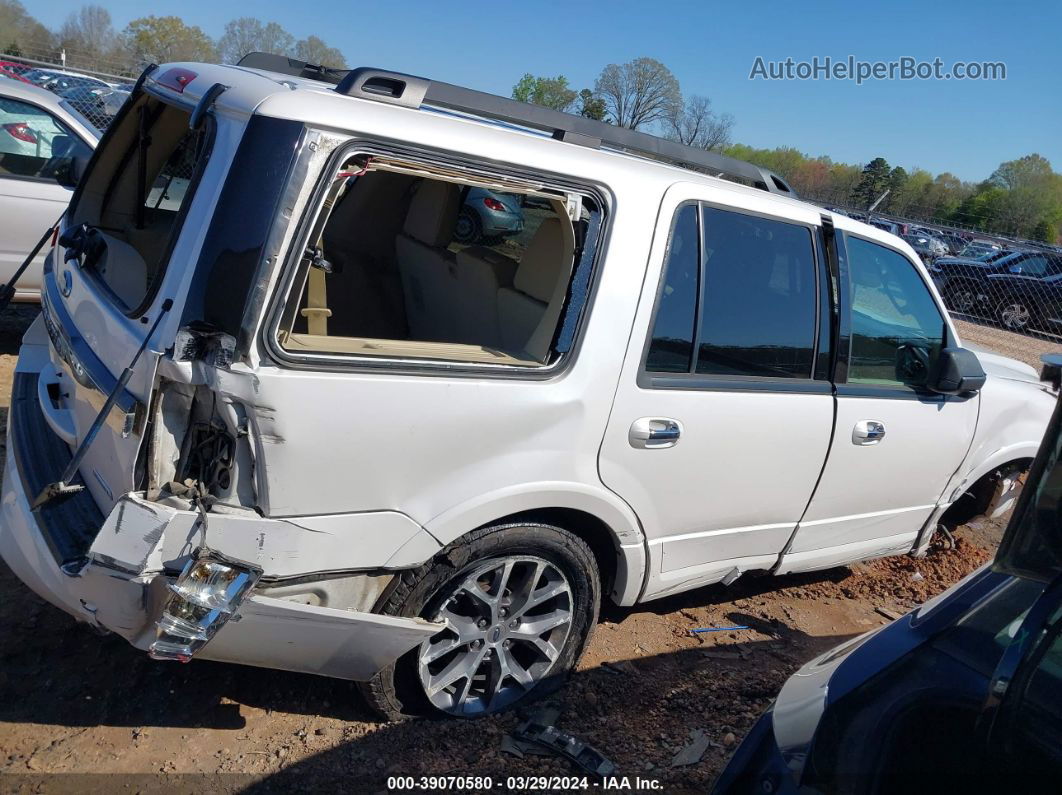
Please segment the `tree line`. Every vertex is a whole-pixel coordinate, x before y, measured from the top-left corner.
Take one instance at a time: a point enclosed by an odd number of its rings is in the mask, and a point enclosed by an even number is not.
[[[987,179],[973,184],[946,172],[935,175],[919,167],[909,172],[901,166],[891,167],[884,157],[876,157],[864,166],[833,161],[829,156],[810,156],[790,147],[759,149],[731,141],[734,117],[716,113],[708,97],[697,95],[683,97],[677,77],[661,62],[644,56],[623,64],[608,64],[601,72],[592,87],[576,91],[565,76],[537,76],[527,73],[512,87],[512,98],[576,114],[628,128],[652,131],[684,144],[718,152],[765,167],[785,178],[803,198],[864,210],[875,204],[878,212],[938,221],[1011,236],[1052,243],[1062,240],[1062,175],[1054,171],[1049,161],[1036,153],[1002,163]]]
[[[865,210],[884,195],[877,207],[878,212],[952,223],[981,230],[1055,243],[1062,237],[1062,177],[1042,155],[1034,154],[1003,163],[985,180],[973,184],[946,172],[935,175],[919,167],[909,171],[878,156],[864,165],[837,162],[826,156],[811,156],[788,146],[762,150],[731,141],[735,118],[716,111],[707,95],[683,95],[677,77],[661,61],[643,56],[621,64],[606,64],[592,86],[576,89],[564,75],[540,76],[527,73],[512,87],[513,98],[629,128],[656,133],[686,145],[724,153],[771,169],[787,180],[803,198]],[[0,45],[8,54],[56,60],[64,50],[68,67],[132,75],[146,63],[184,60],[233,63],[249,52],[262,50],[340,69],[348,65],[344,54],[315,35],[298,40],[279,24],[245,16],[230,21],[216,40],[175,16],[145,16],[132,20],[123,30],[115,30],[109,12],[100,5],[86,5],[71,13],[58,29],[50,30],[33,17],[18,0],[0,0]]]
[[[601,71],[592,88],[573,89],[565,76],[537,76],[527,73],[512,87],[512,98],[632,129],[653,130],[672,140],[706,150],[718,151],[728,146],[734,121],[732,115],[716,113],[708,97],[700,95],[683,96],[678,80],[668,67],[654,58],[642,57],[623,64],[609,64]]]
[[[313,34],[299,40],[276,22],[263,22],[253,17],[240,17],[229,22],[218,39],[212,39],[200,27],[187,24],[177,16],[145,16],[134,19],[121,31],[115,29],[109,12],[100,5],[85,5],[70,14],[56,30],[50,30],[33,17],[18,0],[0,0],[0,46],[10,55],[58,61],[65,50],[67,67],[116,73],[133,73],[150,62],[191,61],[235,63],[249,52],[260,51],[290,56],[312,63],[338,68],[347,67],[347,61],[342,52]]]

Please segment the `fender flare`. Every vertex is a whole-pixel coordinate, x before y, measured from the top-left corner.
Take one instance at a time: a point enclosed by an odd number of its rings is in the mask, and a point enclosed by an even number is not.
[[[598,519],[609,529],[616,552],[616,573],[612,593],[613,600],[620,605],[634,605],[642,591],[647,571],[647,549],[645,536],[638,518],[631,508],[616,495],[606,489],[586,484],[560,481],[544,481],[513,486],[480,495],[451,508],[422,524],[441,545],[446,546],[474,529],[496,522],[508,516],[537,510],[568,509],[588,514]]]
[[[998,467],[1015,460],[1035,458],[1040,446],[1039,442],[1024,441],[997,449],[975,467],[967,472],[957,484],[953,487],[949,485],[950,490],[947,494],[946,504],[950,506],[967,488]]]

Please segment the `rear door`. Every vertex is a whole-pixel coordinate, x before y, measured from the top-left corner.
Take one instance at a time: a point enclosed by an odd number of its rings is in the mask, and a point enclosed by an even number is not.
[[[7,283],[48,227],[52,225],[67,206],[73,192],[70,176],[71,161],[75,156],[86,157],[92,152],[89,145],[51,113],[35,104],[0,93],[0,283]],[[25,298],[40,289],[41,267],[45,256],[42,252],[16,285],[18,290]]]
[[[73,448],[83,442],[99,410],[158,317],[162,301],[176,296],[161,289],[171,262],[194,262],[199,234],[180,235],[183,228],[196,230],[207,226],[203,202],[192,211],[194,188],[215,136],[213,117],[195,130],[189,128],[190,110],[146,93],[121,113],[93,160],[64,228],[67,232],[86,224],[92,237],[87,245],[58,246],[44,281],[42,305],[53,347],[54,371],[42,373],[38,393],[43,413],[54,431]],[[99,436],[93,441],[80,470],[84,483],[104,512],[135,485],[134,470],[154,381],[157,356],[149,352],[142,357]],[[183,275],[176,269],[174,282]]]
[[[798,218],[778,216],[773,202],[744,197],[745,209],[711,204],[722,197],[702,186],[676,185],[665,196],[641,300],[617,395],[600,453],[601,479],[635,508],[649,540],[652,569],[645,596],[652,597],[721,579],[732,569],[771,568],[810,500],[827,452],[833,419],[833,399],[824,364],[829,356],[828,296],[825,287],[817,213],[797,207]]]
[[[839,234],[841,330],[838,352],[836,427],[823,477],[781,565],[780,572],[818,568],[908,550],[971,446],[977,420],[979,397],[940,396],[925,389],[927,375],[950,336],[945,317],[927,285],[922,270],[898,250],[858,236]]]

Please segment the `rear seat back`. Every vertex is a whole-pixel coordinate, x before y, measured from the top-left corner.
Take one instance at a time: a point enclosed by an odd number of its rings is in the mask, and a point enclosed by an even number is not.
[[[532,238],[517,268],[512,287],[502,287],[497,291],[498,310],[503,348],[509,351],[522,351],[541,361],[545,360],[561,310],[573,262],[575,245],[574,232],[566,218],[552,217],[544,220]]]
[[[404,300],[411,339],[429,341],[456,341],[460,330],[460,317],[456,311],[459,293],[454,254],[446,249],[451,239],[460,205],[460,190],[456,184],[424,179],[419,183],[411,200],[402,231],[395,240],[396,253],[404,294]]]
[[[497,298],[499,289],[512,286],[517,267],[515,261],[489,248],[481,246],[473,246],[457,253],[457,278],[461,303],[460,311],[462,325],[460,341],[492,348],[504,348],[502,337]]]

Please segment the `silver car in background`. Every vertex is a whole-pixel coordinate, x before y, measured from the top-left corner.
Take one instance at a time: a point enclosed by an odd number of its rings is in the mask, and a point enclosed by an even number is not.
[[[6,284],[46,229],[57,221],[69,202],[81,168],[88,161],[101,133],[66,101],[47,90],[5,78],[0,78],[0,284]],[[45,255],[44,251],[16,284],[15,301],[38,301],[40,296],[41,269]]]

